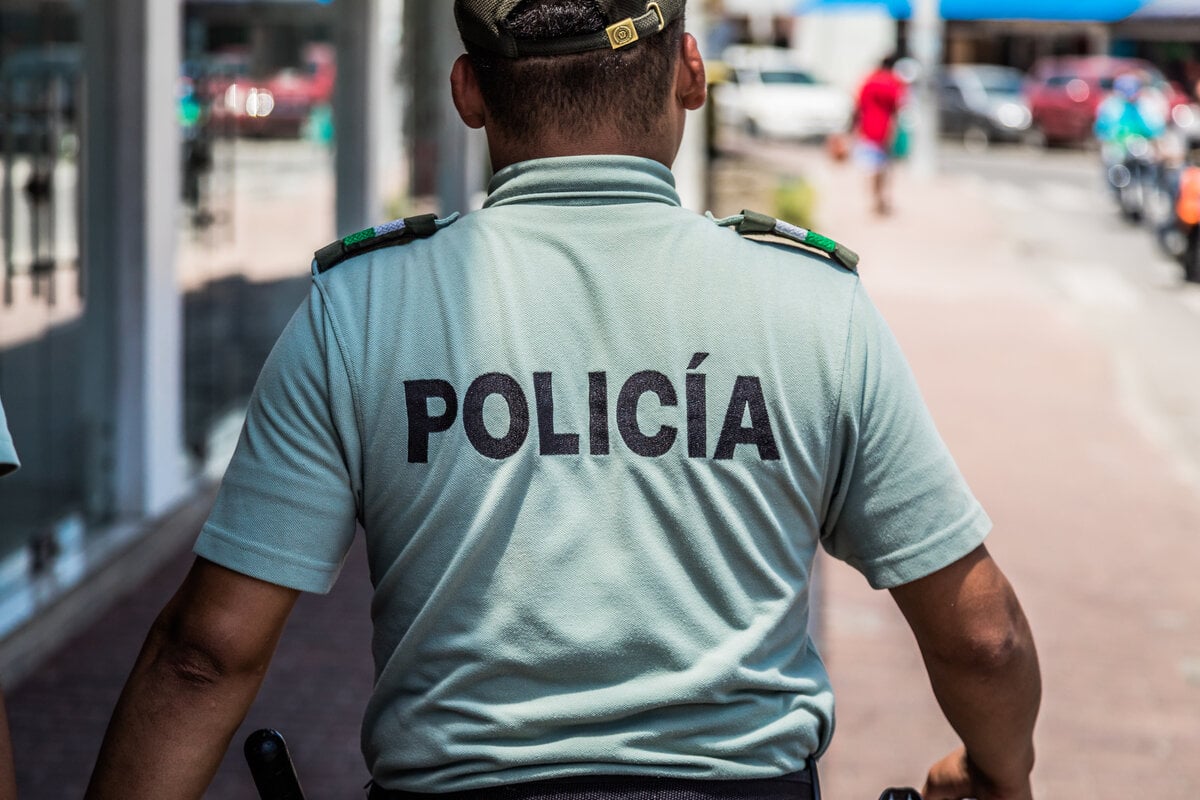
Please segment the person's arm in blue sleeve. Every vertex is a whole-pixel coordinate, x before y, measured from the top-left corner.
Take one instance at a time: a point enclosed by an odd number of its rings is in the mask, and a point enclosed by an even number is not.
[[[0,403],[0,477],[10,474],[19,468],[20,464],[13,440],[7,426],[7,421],[2,403]]]
[[[1098,107],[1096,119],[1093,128],[1093,132],[1096,138],[1101,141],[1110,141],[1115,135],[1116,120],[1114,116],[1114,99],[1110,97],[1103,101]]]
[[[1166,113],[1168,104],[1164,97],[1161,102],[1150,100],[1144,103],[1139,103],[1137,109],[1145,130],[1145,137],[1151,139],[1156,139],[1164,135],[1167,129],[1167,122]]]
[[[0,798],[16,798],[15,769],[10,735],[3,695],[0,693]],[[2,402],[0,402],[0,477],[10,474],[19,468],[20,464],[12,438],[9,431]]]

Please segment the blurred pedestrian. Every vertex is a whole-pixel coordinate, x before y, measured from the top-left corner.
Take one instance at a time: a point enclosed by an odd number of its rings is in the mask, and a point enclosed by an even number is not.
[[[1129,141],[1134,138],[1154,142],[1166,132],[1169,114],[1169,102],[1162,93],[1150,85],[1147,76],[1138,72],[1128,72],[1117,77],[1113,83],[1113,90],[1099,105],[1093,132],[1102,144],[1115,144],[1122,148],[1127,147]]]
[[[0,691],[0,800],[10,800],[16,797],[15,773],[11,741],[2,688]],[[18,469],[20,464],[13,440],[7,426],[7,422],[2,402],[0,400],[0,477],[6,476]]]
[[[851,122],[851,130],[856,133],[855,158],[871,176],[871,189],[875,213],[882,215],[890,214],[892,208],[889,183],[890,168],[895,140],[898,133],[899,115],[905,99],[906,85],[895,72],[897,56],[890,53],[866,78],[860,88]]]
[[[240,444],[198,543],[193,570],[154,626],[114,714],[90,788],[91,798],[199,797],[251,702],[299,591],[328,591],[361,523],[373,582],[375,686],[362,727],[373,800],[429,797],[814,799],[816,760],[833,736],[833,690],[808,632],[811,571],[820,545],[891,591],[915,633],[938,696],[963,745],[929,771],[930,799],[1028,800],[1040,680],[1031,635],[1012,589],[982,543],[991,525],[941,442],[895,340],[861,287],[852,251],[812,232],[752,212],[712,221],[681,208],[671,172],[688,114],[706,100],[705,68],[695,39],[684,33],[684,0],[455,0],[466,51],[451,71],[452,100],[466,125],[485,129],[495,173],[484,209],[461,218],[417,217],[370,229],[317,251],[312,294],[285,330],[259,378]],[[777,247],[737,234],[779,236],[802,246]]]
[[[1168,131],[1169,103],[1161,92],[1149,85],[1148,75],[1135,71],[1121,74],[1114,80],[1112,92],[1098,106],[1094,127],[1108,181],[1123,215],[1131,221],[1140,220],[1147,210],[1147,198],[1154,187],[1158,186],[1165,166],[1164,157],[1170,155]]]

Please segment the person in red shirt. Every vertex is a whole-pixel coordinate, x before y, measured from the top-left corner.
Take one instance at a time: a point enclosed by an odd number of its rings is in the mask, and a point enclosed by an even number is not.
[[[857,133],[856,158],[872,175],[872,190],[877,214],[890,213],[888,182],[892,143],[895,132],[897,116],[904,100],[905,84],[894,72],[897,57],[889,54],[865,80],[859,91],[851,128]]]

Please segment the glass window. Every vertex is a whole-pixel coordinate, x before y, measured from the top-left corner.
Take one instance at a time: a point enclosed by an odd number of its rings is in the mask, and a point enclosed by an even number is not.
[[[800,71],[784,70],[764,70],[761,74],[761,79],[764,84],[805,85],[812,85],[817,82],[808,74]]]
[[[178,276],[184,307],[184,437],[196,470],[218,470],[234,444],[244,408],[261,367],[277,336],[309,290],[311,252],[335,239],[332,115],[330,109],[337,67],[323,18],[331,9],[315,4],[292,13],[294,20],[266,19],[248,4],[242,11],[185,5],[184,72],[180,91],[187,108],[182,131],[182,219]]]
[[[999,71],[989,71],[979,73],[979,79],[983,89],[988,95],[1017,95],[1021,93],[1023,88],[1023,77],[1019,72]]]
[[[80,180],[79,176],[81,67],[77,13],[69,3],[11,3],[0,0],[0,149],[0,394],[23,467],[0,482],[0,570],[10,579],[49,563],[67,531],[78,531],[86,513],[86,426],[81,414],[80,352],[84,284],[80,271]]]

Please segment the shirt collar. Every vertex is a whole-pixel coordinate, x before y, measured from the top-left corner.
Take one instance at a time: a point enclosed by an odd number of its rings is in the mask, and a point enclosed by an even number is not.
[[[565,206],[582,206],[642,203],[660,203],[677,206],[681,205],[675,186],[674,177],[669,169],[657,161],[633,156],[599,155],[538,159],[513,164],[496,173],[489,186],[489,194],[484,207],[520,204],[539,204]]]

